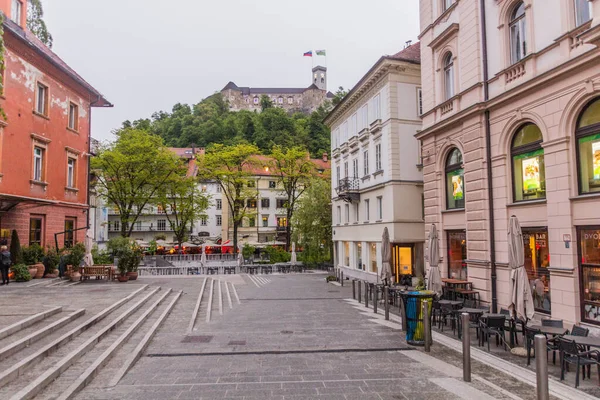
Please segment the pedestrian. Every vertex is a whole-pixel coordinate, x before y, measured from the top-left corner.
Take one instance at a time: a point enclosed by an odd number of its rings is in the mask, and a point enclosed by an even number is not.
[[[0,247],[0,270],[2,278],[2,282],[1,285],[9,285],[9,269],[11,265],[11,255],[8,250],[7,246],[4,245]]]

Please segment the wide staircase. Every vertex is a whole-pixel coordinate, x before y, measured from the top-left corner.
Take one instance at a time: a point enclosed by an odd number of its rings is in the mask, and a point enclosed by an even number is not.
[[[56,307],[22,319],[7,327],[0,327],[0,399],[71,399],[88,384],[106,367],[111,367],[105,386],[125,375],[143,353],[153,336],[172,310],[182,293],[166,288],[145,285],[126,296],[112,300],[109,306],[96,310],[87,310],[74,304],[68,308]],[[59,283],[58,288],[68,283]]]

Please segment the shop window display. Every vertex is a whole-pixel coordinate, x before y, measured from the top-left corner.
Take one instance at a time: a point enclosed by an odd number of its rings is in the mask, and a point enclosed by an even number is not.
[[[595,227],[587,228],[580,228],[578,234],[579,240],[580,269],[582,298],[583,302],[582,307],[583,320],[600,324],[600,227]]]
[[[513,169],[514,199],[516,201],[543,199],[546,197],[545,168],[544,161],[544,151],[541,146],[542,142],[542,134],[539,128],[533,124],[526,124],[520,128],[518,132],[514,136],[511,149]]]
[[[597,99],[588,105],[580,117],[576,133],[579,174],[579,190],[581,194],[600,193],[600,99]]]
[[[447,233],[448,251],[448,277],[454,279],[460,279],[467,280],[467,266],[466,262],[467,256],[467,248],[466,231],[450,231]]]
[[[550,255],[548,245],[548,233],[546,228],[533,229],[529,228],[523,228],[524,254],[524,264],[532,290],[534,301],[535,310],[539,312],[550,313],[551,309],[550,275],[549,271],[550,261]]]

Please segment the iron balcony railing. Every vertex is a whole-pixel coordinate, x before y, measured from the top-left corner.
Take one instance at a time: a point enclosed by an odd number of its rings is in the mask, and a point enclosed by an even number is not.
[[[359,185],[359,178],[354,178],[347,177],[339,180],[338,182],[338,186],[335,191],[340,195],[351,193],[358,193],[360,188]]]

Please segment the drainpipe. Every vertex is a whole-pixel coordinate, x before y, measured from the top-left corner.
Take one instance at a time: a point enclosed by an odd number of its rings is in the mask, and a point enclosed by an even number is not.
[[[488,80],[489,76],[488,63],[486,23],[485,0],[480,0],[482,39],[483,82],[485,109],[484,114],[485,126],[486,148],[487,180],[488,197],[489,219],[490,243],[491,282],[492,300],[492,313],[497,313],[497,276],[495,246],[495,226],[494,203],[494,196],[492,180],[493,174],[491,156],[491,132],[490,113],[486,103],[489,99],[489,87]]]
[[[90,219],[91,207],[90,203],[91,197],[90,187],[91,165],[91,156],[92,124],[92,105],[100,101],[101,97],[99,94],[97,98],[93,103],[90,98],[88,110],[88,146],[87,177],[87,185],[86,202],[88,207],[87,212],[86,225],[89,230],[90,224]],[[95,234],[97,232],[92,232],[94,239],[96,239]]]

